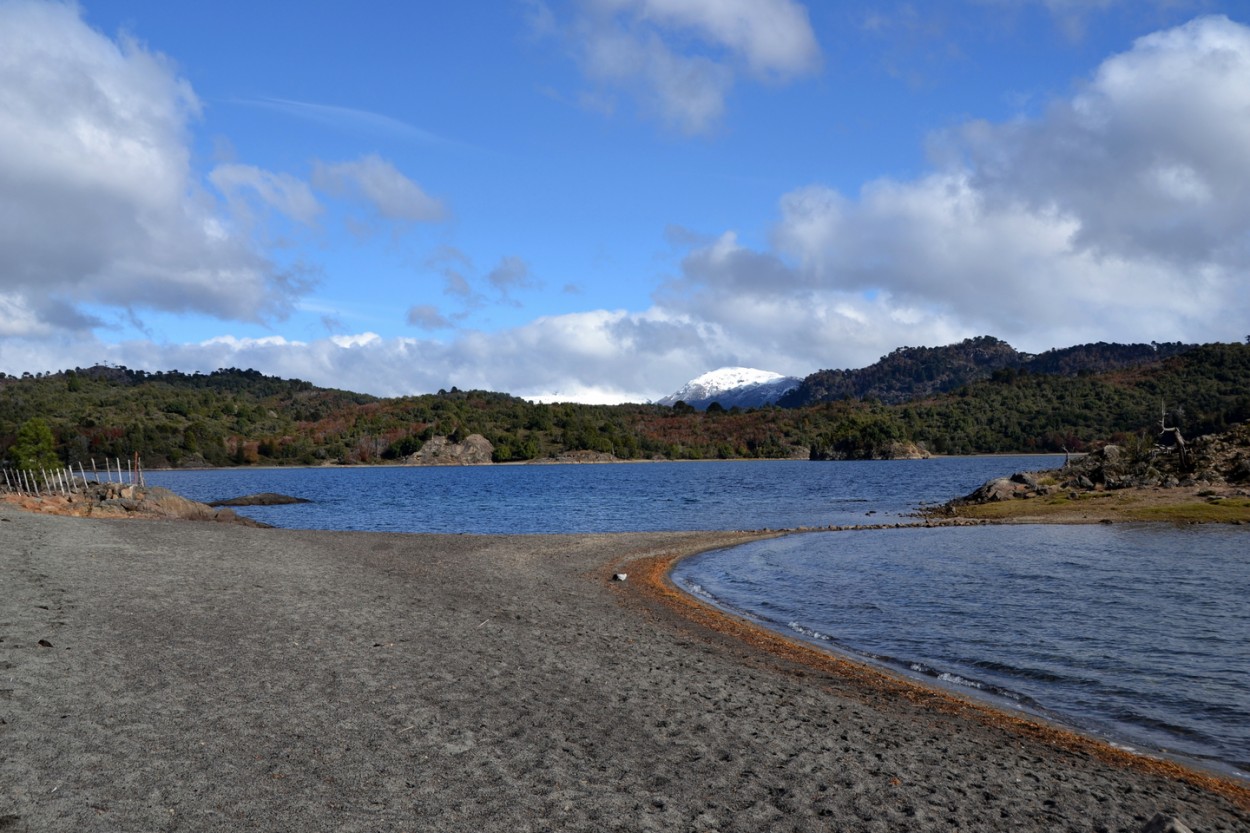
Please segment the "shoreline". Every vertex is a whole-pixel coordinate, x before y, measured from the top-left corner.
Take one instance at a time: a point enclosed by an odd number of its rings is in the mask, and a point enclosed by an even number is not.
[[[28,513],[0,505],[1,564],[8,579],[0,591],[0,730],[11,753],[0,758],[0,818],[20,829],[166,829],[174,818],[193,829],[389,829],[739,830],[824,828],[834,821],[863,830],[1138,829],[1160,810],[1197,829],[1250,830],[1250,791],[1075,736],[1066,735],[828,654],[705,606],[667,581],[668,569],[682,557],[777,535],[780,531],[493,536],[258,530],[230,524],[80,519]]]
[[[925,458],[908,458],[853,460],[828,460],[814,461],[804,457],[671,459],[667,458],[620,458],[609,460],[563,460],[552,458],[473,464],[452,464],[379,462],[375,463],[326,463],[318,464],[162,467],[144,468],[144,473],[211,472],[289,470],[299,470],[393,468],[472,468],[541,466],[694,463],[759,463],[792,462],[827,464],[847,462],[892,463],[947,459],[1044,458],[1064,456],[1063,452],[996,452],[975,454],[932,454]],[[1072,452],[1073,459],[1084,456],[1085,452]]]
[[[1250,811],[1250,775],[1243,779],[1182,756],[1171,756],[1159,750],[1141,751],[1122,747],[1080,731],[1062,721],[1024,711],[1011,711],[973,694],[966,694],[857,659],[853,656],[803,641],[717,606],[680,588],[671,578],[674,568],[683,560],[702,554],[708,550],[637,562],[645,595],[674,611],[678,615],[761,650],[819,672],[838,674],[875,689],[942,711],[950,710],[993,726],[1018,732],[1023,736],[1070,751],[1088,753],[1110,764],[1174,778],[1223,795],[1243,808]],[[752,541],[817,530],[780,530],[773,534],[761,534]]]

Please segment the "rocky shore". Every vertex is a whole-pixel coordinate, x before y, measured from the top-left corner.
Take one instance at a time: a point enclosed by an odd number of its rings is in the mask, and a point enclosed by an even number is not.
[[[172,519],[229,523],[258,527],[267,527],[267,525],[239,515],[227,505],[253,505],[249,503],[230,504],[225,501],[210,505],[189,500],[167,489],[115,482],[81,483],[72,491],[36,494],[8,492],[0,494],[0,501],[27,511],[47,514],[97,518]]]
[[[1186,444],[1178,433],[1164,432],[1155,443],[1140,442],[1132,446],[1109,445],[1072,460],[1059,469],[1017,473],[993,480],[927,514],[935,518],[951,517],[1030,522],[1078,522],[1147,521],[1250,523],[1250,425],[1242,423],[1220,434],[1200,437]]]
[[[399,535],[250,529],[236,524],[99,520],[26,512],[0,507],[0,830],[124,830],[753,831],[1144,830],[1159,813],[1197,830],[1250,831],[1250,792],[1243,786],[1124,753],[838,660],[704,608],[666,583],[667,569],[682,555],[756,539],[764,533],[686,533],[558,536]]]

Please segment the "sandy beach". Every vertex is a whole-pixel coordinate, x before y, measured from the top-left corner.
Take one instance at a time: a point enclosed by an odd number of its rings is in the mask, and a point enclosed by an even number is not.
[[[662,578],[674,557],[747,540],[745,533],[544,536],[456,536],[305,532],[179,521],[94,520],[34,514],[0,507],[0,830],[585,831],[904,831],[1138,831],[1158,811],[1177,817],[1195,831],[1250,831],[1250,791],[1168,765],[1151,763],[890,680],[707,612],[666,589]]]

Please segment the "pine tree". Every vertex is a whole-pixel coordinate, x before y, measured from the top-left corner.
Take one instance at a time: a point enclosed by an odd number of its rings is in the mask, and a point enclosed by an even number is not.
[[[50,470],[59,468],[61,463],[55,452],[55,441],[51,430],[43,419],[37,417],[27,420],[19,429],[15,443],[10,450],[10,455],[15,465],[20,469],[33,470],[46,469]]]

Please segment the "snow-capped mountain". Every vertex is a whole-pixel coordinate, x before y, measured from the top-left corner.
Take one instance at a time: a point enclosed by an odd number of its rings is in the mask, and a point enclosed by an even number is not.
[[[742,408],[758,407],[773,403],[788,391],[798,386],[802,380],[792,377],[785,377],[777,373],[750,368],[733,367],[719,369],[704,374],[692,380],[677,391],[659,400],[657,404],[670,406],[680,401],[702,411],[715,401],[727,409],[736,406]]]

